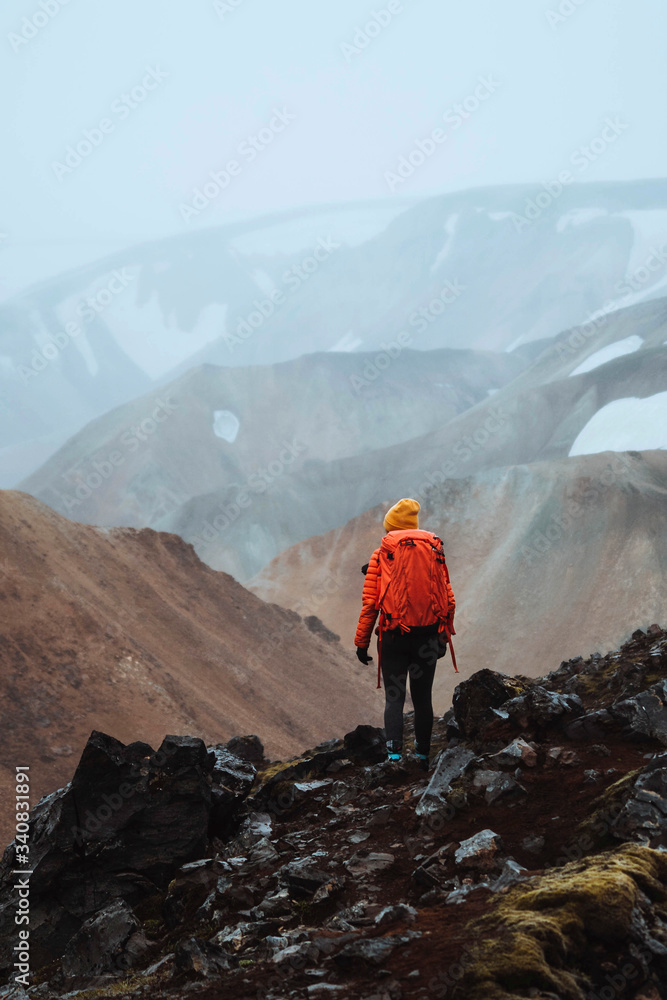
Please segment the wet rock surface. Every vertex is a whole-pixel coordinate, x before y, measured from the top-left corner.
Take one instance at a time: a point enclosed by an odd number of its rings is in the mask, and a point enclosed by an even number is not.
[[[313,997],[404,1000],[451,996],[466,1000],[602,996],[610,988],[618,1000],[667,996],[667,835],[667,754],[663,745],[659,693],[667,672],[665,632],[638,633],[618,652],[570,661],[541,680],[503,677],[485,669],[458,686],[453,712],[435,724],[433,769],[425,775],[408,755],[398,766],[385,761],[383,732],[367,725],[285,762],[267,762],[256,736],[209,748],[190,738],[168,737],[159,754],[144,744],[124,745],[94,733],[70,784],[42,801],[31,813],[32,982],[26,997],[116,997],[291,1000]],[[4,975],[9,978],[16,901],[10,876],[17,863],[15,845],[5,851],[0,891]],[[406,717],[406,747],[411,745],[412,717]],[[117,790],[129,781],[130,795]]]
[[[224,751],[224,768],[199,738],[167,736],[158,751],[141,742],[126,746],[106,734],[92,733],[70,784],[42,801],[33,809],[30,838],[30,880],[31,944],[33,960],[44,965],[59,957],[73,936],[85,922],[107,906],[121,900],[133,907],[166,889],[180,864],[204,856],[212,833],[230,830],[244,794],[235,773],[245,774],[245,794],[251,785],[246,770],[254,767]],[[12,872],[21,866],[14,846],[8,846],[0,865],[0,965],[5,966],[11,954],[14,911],[11,901]]]

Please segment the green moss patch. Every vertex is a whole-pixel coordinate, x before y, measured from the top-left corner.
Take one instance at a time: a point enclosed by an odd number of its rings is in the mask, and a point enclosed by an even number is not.
[[[634,845],[624,845],[616,850],[570,864],[511,889],[495,901],[490,912],[468,928],[469,938],[476,942],[471,951],[471,962],[460,983],[460,995],[468,1000],[520,1000],[530,987],[554,993],[564,1000],[584,1000],[598,982],[605,982],[601,969],[628,960],[627,947],[632,936],[633,913],[649,899],[658,915],[667,913],[667,854]]]

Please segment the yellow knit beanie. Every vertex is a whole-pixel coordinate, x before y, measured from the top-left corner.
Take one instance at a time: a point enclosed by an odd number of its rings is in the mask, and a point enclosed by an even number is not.
[[[390,508],[385,517],[384,522],[384,527],[385,531],[418,529],[419,525],[418,514],[420,507],[419,502],[413,499],[407,498],[403,498]]]

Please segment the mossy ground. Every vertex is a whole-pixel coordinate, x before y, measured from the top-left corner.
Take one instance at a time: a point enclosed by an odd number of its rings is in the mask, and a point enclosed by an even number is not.
[[[655,914],[667,915],[667,854],[634,845],[625,845],[615,850],[577,862],[513,888],[496,900],[487,914],[468,928],[470,936],[480,941],[472,951],[473,963],[461,980],[458,994],[466,1000],[519,1000],[528,988],[548,991],[565,1000],[584,1000],[603,980],[610,967],[619,971],[633,961],[628,947],[633,937],[633,926],[642,896],[649,899]],[[641,974],[635,962],[635,977]]]

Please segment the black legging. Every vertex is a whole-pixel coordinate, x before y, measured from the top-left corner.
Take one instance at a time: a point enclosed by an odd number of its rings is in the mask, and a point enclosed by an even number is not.
[[[438,645],[438,633],[429,627],[404,634],[398,630],[384,632],[382,636],[380,657],[385,693],[385,706],[384,721],[387,740],[398,746],[402,746],[403,736],[403,711],[406,693],[407,676],[410,678],[410,690],[415,712],[414,723],[416,752],[424,754],[429,754],[433,720],[431,693],[437,661]]]

